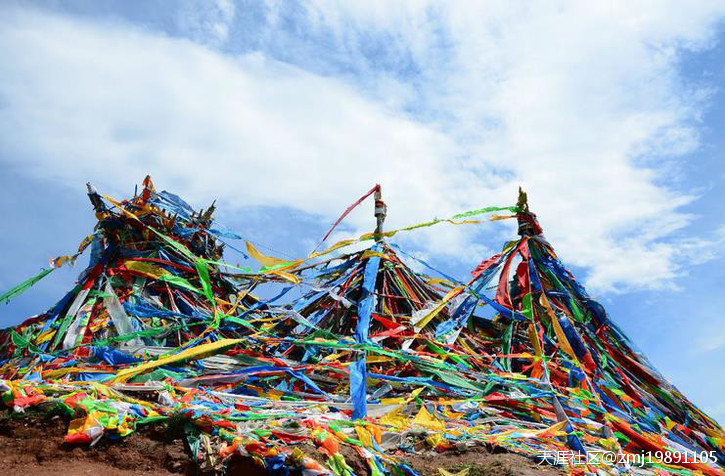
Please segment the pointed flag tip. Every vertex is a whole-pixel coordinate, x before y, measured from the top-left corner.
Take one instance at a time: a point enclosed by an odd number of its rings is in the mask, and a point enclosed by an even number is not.
[[[521,186],[519,186],[518,192],[518,196],[517,207],[521,209],[521,211],[526,212],[530,211],[529,210],[528,201],[528,197],[526,192],[525,192]]]

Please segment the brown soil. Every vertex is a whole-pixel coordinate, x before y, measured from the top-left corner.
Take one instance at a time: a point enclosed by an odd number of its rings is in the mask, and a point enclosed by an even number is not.
[[[0,410],[0,467],[3,475],[66,475],[75,476],[95,474],[114,476],[125,476],[133,474],[158,475],[199,474],[185,446],[180,431],[161,425],[140,429],[129,437],[113,441],[104,438],[93,448],[66,445],[63,440],[69,422],[64,416],[30,411],[24,415]],[[549,466],[539,466],[534,462],[520,455],[505,453],[494,453],[480,447],[461,454],[447,453],[408,457],[409,465],[424,476],[439,476],[438,468],[444,468],[454,474],[469,466],[468,476],[552,476],[566,473]],[[231,461],[226,474],[233,475],[265,475],[265,471],[250,460],[239,458]],[[355,473],[362,476],[367,474],[367,465],[361,456],[351,448],[341,447],[344,457]],[[303,444],[301,450],[319,461],[327,460],[312,444]]]
[[[518,454],[502,452],[491,452],[482,446],[460,454],[451,452],[422,456],[416,456],[409,458],[410,466],[424,476],[441,476],[437,468],[442,468],[453,474],[458,473],[469,467],[468,476],[558,476],[567,474],[565,470],[544,464],[540,465],[526,457]]]
[[[72,475],[101,474],[115,476],[134,474],[169,475],[181,473],[193,474],[194,470],[181,438],[169,438],[164,431],[150,428],[136,433],[127,438],[114,441],[103,439],[93,448],[68,445],[63,440],[69,421],[60,415],[29,412],[24,415],[5,412],[0,413],[0,466],[4,475]]]

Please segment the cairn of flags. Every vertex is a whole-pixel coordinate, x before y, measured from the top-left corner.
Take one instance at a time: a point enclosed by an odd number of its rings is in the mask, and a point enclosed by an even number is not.
[[[94,445],[102,438],[119,439],[143,426],[173,422],[181,424],[195,462],[203,469],[222,472],[232,457],[249,457],[271,474],[354,474],[340,448],[347,446],[367,462],[369,475],[416,474],[406,460],[425,452],[466,451],[495,447],[539,459],[564,451],[584,454],[593,452],[712,455],[683,462],[649,460],[643,466],[567,464],[573,474],[722,474],[725,432],[662,377],[557,258],[522,193],[515,207],[490,207],[393,231],[382,231],[386,211],[378,186],[350,207],[335,225],[366,197],[375,194],[376,232],[337,243],[294,261],[267,256],[247,241],[245,253],[259,265],[255,270],[223,262],[224,241],[241,237],[214,227],[214,206],[198,212],[173,193],[157,192],[147,176],[141,191],[123,202],[101,195],[89,184],[89,196],[98,221],[94,234],[83,240],[77,254],[51,260],[51,267],[0,296],[5,303],[57,268],[75,261],[84,250],[90,249],[89,266],[80,274],[76,286],[50,309],[0,333],[0,394],[5,405],[17,413],[32,408],[66,412],[71,420],[66,439],[69,444]],[[438,271],[435,278],[411,270],[401,258],[416,259],[386,240],[397,233],[443,222],[463,223],[506,218],[518,220],[518,239],[506,243],[500,253],[484,259],[465,283]],[[266,300],[256,296],[256,288],[274,281],[278,294]],[[289,290],[297,290],[298,299],[285,299]]]

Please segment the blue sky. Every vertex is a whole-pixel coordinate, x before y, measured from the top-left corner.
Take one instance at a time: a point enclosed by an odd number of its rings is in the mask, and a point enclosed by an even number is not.
[[[218,198],[220,222],[282,256],[298,256],[311,250],[338,213],[375,183],[382,183],[389,210],[388,226],[398,227],[482,206],[513,204],[519,183],[524,186],[550,240],[563,258],[646,355],[691,399],[720,421],[725,421],[723,304],[725,225],[722,218],[725,179],[725,35],[723,2],[472,2],[189,1],[130,1],[1,2],[0,10],[0,196],[5,204],[0,246],[0,289],[6,289],[38,271],[51,257],[72,251],[95,223],[84,193],[86,180],[112,195],[127,196],[148,172],[160,187],[179,193],[199,208]],[[515,234],[510,223],[466,227],[440,226],[396,239],[405,249],[461,277]],[[78,269],[63,269],[0,311],[0,325],[10,325],[44,310],[71,285]],[[370,209],[354,212],[333,239],[371,230]]]

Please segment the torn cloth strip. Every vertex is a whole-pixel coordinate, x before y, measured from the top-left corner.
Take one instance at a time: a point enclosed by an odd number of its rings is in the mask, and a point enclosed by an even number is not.
[[[355,338],[357,342],[362,344],[367,342],[372,311],[375,306],[375,287],[380,261],[380,255],[372,255],[368,260],[365,266],[363,280],[362,292],[363,294],[358,305],[358,321],[355,334]],[[370,250],[379,253],[382,249],[382,244],[376,244]]]
[[[374,294],[378,271],[380,264],[380,255],[374,254],[368,260],[364,269],[362,292],[362,296],[358,304],[358,321],[355,333],[356,343],[363,344],[367,343],[372,312],[375,306],[376,299]],[[367,391],[366,384],[366,356],[364,352],[361,357],[350,368],[350,392],[353,405],[353,419],[363,418],[367,415],[366,398]],[[373,246],[371,250],[379,253],[382,249],[382,245],[378,243]]]

